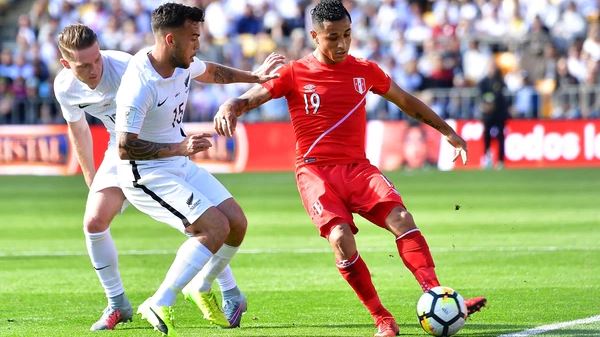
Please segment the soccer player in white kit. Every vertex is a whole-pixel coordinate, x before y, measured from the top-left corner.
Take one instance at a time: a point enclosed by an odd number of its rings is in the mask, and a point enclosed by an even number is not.
[[[156,329],[168,336],[176,336],[173,323],[173,306],[178,292],[182,290],[187,297],[197,292],[200,283],[210,284],[238,250],[246,231],[247,221],[242,209],[223,185],[205,170],[192,162],[188,156],[208,149],[211,145],[209,140],[210,134],[186,135],[181,125],[192,80],[217,83],[248,82],[262,83],[279,76],[266,71],[262,74],[246,72],[216,64],[201,61],[194,56],[199,48],[200,24],[204,18],[204,10],[175,3],[166,3],[152,12],[152,28],[155,38],[155,45],[139,52],[131,59],[116,97],[117,107],[116,130],[118,134],[119,155],[122,160],[118,167],[119,184],[130,203],[145,213],[189,235],[189,239],[181,245],[171,266],[158,290],[139,307],[138,312]],[[246,308],[245,299],[241,295],[234,308],[233,315],[239,326],[239,319]],[[203,280],[192,279],[204,267],[210,268],[213,273],[203,273]],[[272,62],[272,69],[279,65]]]
[[[125,198],[117,184],[117,176],[116,165],[118,161],[114,129],[115,121],[115,94],[131,55],[118,51],[99,51],[96,34],[89,28],[79,23],[64,28],[58,38],[58,46],[62,57],[60,61],[64,67],[58,74],[54,82],[55,96],[61,107],[62,113],[68,124],[69,134],[89,190],[84,218],[84,230],[86,245],[92,264],[103,287],[108,301],[108,305],[99,320],[90,327],[91,331],[111,329],[119,322],[131,321],[133,310],[125,294],[118,267],[117,251],[110,233],[109,224],[117,213],[122,209]],[[100,119],[110,134],[109,143],[103,160],[97,172],[94,165],[92,136],[85,117],[85,113]]]
[[[110,223],[123,207],[125,197],[118,186],[116,165],[119,160],[116,147],[115,126],[116,93],[131,55],[118,51],[100,51],[95,33],[85,25],[74,24],[64,28],[58,38],[58,46],[62,57],[60,61],[65,68],[57,76],[54,83],[54,91],[65,119],[68,123],[69,132],[89,191],[84,219],[84,233],[89,256],[108,300],[108,304],[100,319],[91,326],[91,331],[113,329],[117,323],[131,320],[132,308],[125,294],[118,267],[117,251],[109,229]],[[103,123],[110,135],[108,147],[101,165],[96,172],[93,157],[93,143],[89,127],[85,117],[85,113],[100,119]],[[205,288],[200,300],[205,318],[220,326],[228,327],[232,325],[219,309],[209,285],[200,284],[199,289]],[[217,279],[225,299],[230,293],[234,296],[240,292],[228,265]],[[206,268],[197,276],[198,282],[202,282],[204,273],[212,272],[210,268]],[[232,313],[228,317],[235,318]]]

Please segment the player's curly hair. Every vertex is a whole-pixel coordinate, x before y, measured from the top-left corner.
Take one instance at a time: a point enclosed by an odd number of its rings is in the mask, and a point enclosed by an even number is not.
[[[156,33],[164,29],[182,27],[185,23],[187,19],[195,22],[204,22],[204,11],[202,8],[192,7],[177,3],[167,3],[158,7],[152,12],[151,23],[153,32]]]
[[[342,20],[346,17],[351,21],[350,15],[340,0],[321,0],[311,11],[311,16],[313,25],[317,24],[322,25],[324,21],[329,21],[329,22]]]

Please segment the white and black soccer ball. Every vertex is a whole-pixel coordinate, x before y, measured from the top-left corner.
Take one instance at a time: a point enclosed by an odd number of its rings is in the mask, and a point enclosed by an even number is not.
[[[451,336],[455,334],[464,326],[467,315],[467,309],[462,296],[453,289],[448,287],[439,286],[431,289],[423,294],[419,299],[417,305],[417,316],[422,327],[426,332],[434,336],[443,337]]]

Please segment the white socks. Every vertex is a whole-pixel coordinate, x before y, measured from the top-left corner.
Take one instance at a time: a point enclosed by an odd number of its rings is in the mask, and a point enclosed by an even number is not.
[[[213,255],[208,249],[195,238],[190,238],[181,245],[171,266],[166,275],[164,280],[157,291],[153,296],[156,305],[163,306],[172,306],[175,302],[176,296],[179,291],[194,278],[207,262]]]
[[[199,274],[195,276],[188,286],[191,289],[205,292],[209,291],[214,280],[218,277],[219,286],[221,287],[221,291],[225,291],[233,288],[237,286],[229,265],[232,258],[239,249],[239,247],[235,247],[224,244],[213,256]]]
[[[228,264],[225,268],[217,277],[217,281],[222,292],[233,289],[233,288],[237,287],[237,284],[232,272],[231,268]]]
[[[85,239],[88,253],[90,257],[91,261],[107,297],[110,298],[125,293],[118,268],[118,259],[116,247],[110,233],[110,228],[105,231],[98,233],[89,233],[84,230]]]

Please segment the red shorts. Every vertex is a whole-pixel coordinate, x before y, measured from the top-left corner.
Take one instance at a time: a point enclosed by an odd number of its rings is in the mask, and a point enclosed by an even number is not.
[[[356,213],[377,225],[386,228],[385,220],[394,207],[404,205],[401,197],[391,182],[383,175],[379,169],[368,163],[333,165],[324,166],[306,165],[296,168],[296,175],[297,185],[305,209],[322,236],[327,237],[332,227],[337,224],[348,223],[351,227],[354,234],[359,231],[354,223],[352,213]]]

